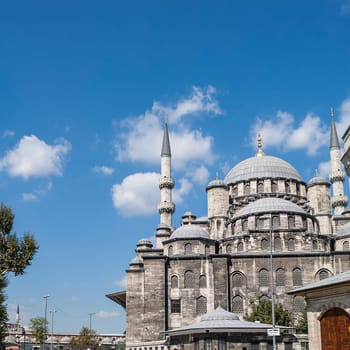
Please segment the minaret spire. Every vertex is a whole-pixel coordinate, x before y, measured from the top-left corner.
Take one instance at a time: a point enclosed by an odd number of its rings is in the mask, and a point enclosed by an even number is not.
[[[171,153],[168,128],[167,120],[164,126],[162,147],[161,152],[161,176],[159,182],[159,187],[161,195],[161,200],[158,206],[158,211],[160,215],[160,224],[168,226],[170,229],[172,226],[172,215],[175,210],[175,206],[172,200],[172,190],[174,187],[174,181],[171,175]]]
[[[339,141],[337,133],[336,126],[334,118],[334,112],[332,107],[331,110],[331,120],[330,143],[330,161],[331,165],[330,176],[330,181],[332,184],[333,195],[332,198],[332,206],[334,209],[334,215],[337,216],[342,215],[344,209],[347,204],[348,200],[344,193],[344,184],[345,174],[342,168],[340,149]]]

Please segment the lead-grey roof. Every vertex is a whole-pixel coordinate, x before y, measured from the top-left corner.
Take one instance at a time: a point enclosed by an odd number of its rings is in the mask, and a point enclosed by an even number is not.
[[[254,214],[264,213],[281,212],[287,212],[303,214],[307,214],[305,210],[304,210],[296,204],[287,200],[279,198],[264,198],[255,201],[249,204],[237,212],[234,216],[235,220],[236,219],[243,216],[248,216]]]
[[[170,239],[196,239],[200,238],[209,239],[209,235],[206,230],[205,230],[201,227],[199,225],[193,224],[188,224],[180,227],[174,231],[170,237]]]
[[[308,183],[309,188],[311,186],[324,184],[325,185],[330,186],[330,184],[324,177],[320,176],[317,176],[313,177]]]
[[[347,282],[350,282],[350,271],[345,271],[347,272],[340,273],[328,278],[327,278],[317,281],[310,283],[302,287],[294,289],[288,292],[288,294],[291,294],[299,292],[306,291],[313,289],[325,287]]]
[[[161,154],[161,156],[164,156],[171,157],[170,140],[169,142],[168,126],[166,122],[164,128],[163,140]]]
[[[200,322],[194,323],[190,325],[182,327],[167,331],[166,333],[173,334],[171,333],[177,334],[196,333],[200,333],[213,330],[217,332],[242,332],[247,333],[252,332],[266,332],[267,328],[272,328],[272,324],[259,323],[255,322],[241,321],[238,316],[232,313],[227,311],[220,307],[217,308],[217,309],[202,316]],[[277,328],[287,328],[285,327],[277,326]]]
[[[330,142],[330,148],[340,149],[339,141],[336,128],[333,111],[333,108],[331,111],[331,125]]]
[[[257,178],[278,178],[293,179],[299,181],[303,180],[295,168],[287,162],[281,159],[276,157],[263,155],[259,157],[255,156],[244,160],[231,169],[229,173],[226,176],[224,180],[226,184],[232,184],[237,182],[244,181]]]

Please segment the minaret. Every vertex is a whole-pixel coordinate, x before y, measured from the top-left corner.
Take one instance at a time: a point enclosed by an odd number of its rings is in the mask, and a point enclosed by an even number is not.
[[[15,319],[17,326],[20,324],[20,320],[22,319],[20,319],[19,304],[17,304],[17,307]]]
[[[174,181],[171,176],[171,154],[169,137],[168,128],[167,122],[166,121],[164,128],[163,140],[161,154],[161,177],[159,181],[159,187],[161,195],[161,200],[158,206],[158,211],[160,215],[160,225],[165,225],[171,228],[172,226],[172,215],[175,210],[175,206],[172,200],[172,190],[174,187]]]
[[[330,182],[332,183],[332,187],[333,195],[331,199],[332,201],[332,206],[334,209],[334,216],[341,216],[348,201],[347,198],[344,194],[344,184],[345,174],[342,169],[341,156],[339,141],[337,133],[335,124],[333,108],[331,108],[331,122],[330,145],[330,160],[331,164],[330,177]]]

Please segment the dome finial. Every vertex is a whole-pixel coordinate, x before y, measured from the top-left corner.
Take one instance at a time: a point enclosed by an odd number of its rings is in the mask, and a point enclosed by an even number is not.
[[[262,140],[261,135],[262,134],[258,133],[257,142],[258,146],[258,150],[256,154],[257,157],[260,157],[265,155],[262,149]]]

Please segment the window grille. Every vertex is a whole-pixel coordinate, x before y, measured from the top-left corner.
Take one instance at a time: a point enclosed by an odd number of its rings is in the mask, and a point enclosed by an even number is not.
[[[276,270],[276,285],[277,287],[281,287],[285,286],[285,273],[284,269],[280,268]]]
[[[264,219],[258,217],[257,220],[256,224],[256,228],[260,230],[264,228]]]
[[[248,230],[248,219],[244,219],[242,224],[243,230],[243,232],[247,232]]]
[[[259,181],[258,183],[258,187],[257,189],[258,193],[263,193],[264,191],[264,185],[263,181]]]
[[[329,277],[329,272],[327,270],[323,270],[319,272],[319,279],[322,280]]]
[[[197,314],[205,314],[207,311],[207,300],[204,296],[200,296],[196,301],[196,310]]]
[[[188,255],[192,253],[192,244],[190,243],[186,243],[184,247],[185,255]]]
[[[205,254],[207,257],[210,253],[210,249],[208,245],[206,245],[205,248]]]
[[[172,276],[171,279],[171,288],[178,288],[178,277],[176,276]]]
[[[301,286],[302,284],[302,272],[300,268],[294,268],[292,272],[293,286]]]
[[[171,313],[181,313],[181,300],[179,299],[175,299],[177,300],[171,300]]]
[[[269,243],[267,239],[262,239],[261,242],[261,249],[264,250],[268,250],[269,246]]]
[[[237,245],[237,251],[243,251],[244,247],[242,242],[239,242]]]
[[[293,216],[289,216],[288,219],[288,225],[289,229],[295,228],[295,217]]]
[[[169,246],[168,251],[168,256],[172,256],[173,254],[173,247],[171,246]]]
[[[237,295],[232,298],[232,311],[233,313],[242,314],[243,312],[243,298],[241,296]]]
[[[271,186],[272,193],[277,193],[278,190],[278,186],[276,181],[272,181]]]
[[[282,243],[280,237],[276,237],[274,240],[274,247],[275,251],[281,251],[282,249]]]
[[[293,238],[289,238],[291,239],[288,239],[288,250],[290,251],[294,251],[295,249],[295,242]]]
[[[305,304],[304,297],[300,296],[296,296],[293,300],[293,309],[294,313],[299,313],[303,312],[304,308],[305,308]]]
[[[350,242],[346,241],[344,242],[343,243],[343,251],[348,251],[349,249],[349,243]]]
[[[189,270],[190,271],[186,271],[184,275],[184,288],[193,288],[193,272]]]
[[[280,220],[279,216],[273,216],[272,219],[272,228],[274,229],[278,229],[280,226]]]
[[[249,195],[250,193],[250,183],[249,182],[245,184],[244,187],[244,193],[245,195]]]
[[[260,287],[268,287],[269,285],[269,279],[270,281],[268,270],[264,269],[261,269],[259,272],[259,283]]]
[[[238,272],[234,272],[232,276],[232,286],[235,288],[239,288],[243,287],[244,283],[244,275]]]
[[[227,246],[226,244],[226,251],[228,254],[232,253],[232,247],[229,243]]]
[[[199,280],[199,288],[206,288],[207,286],[206,275],[202,274],[204,275],[200,275]]]

